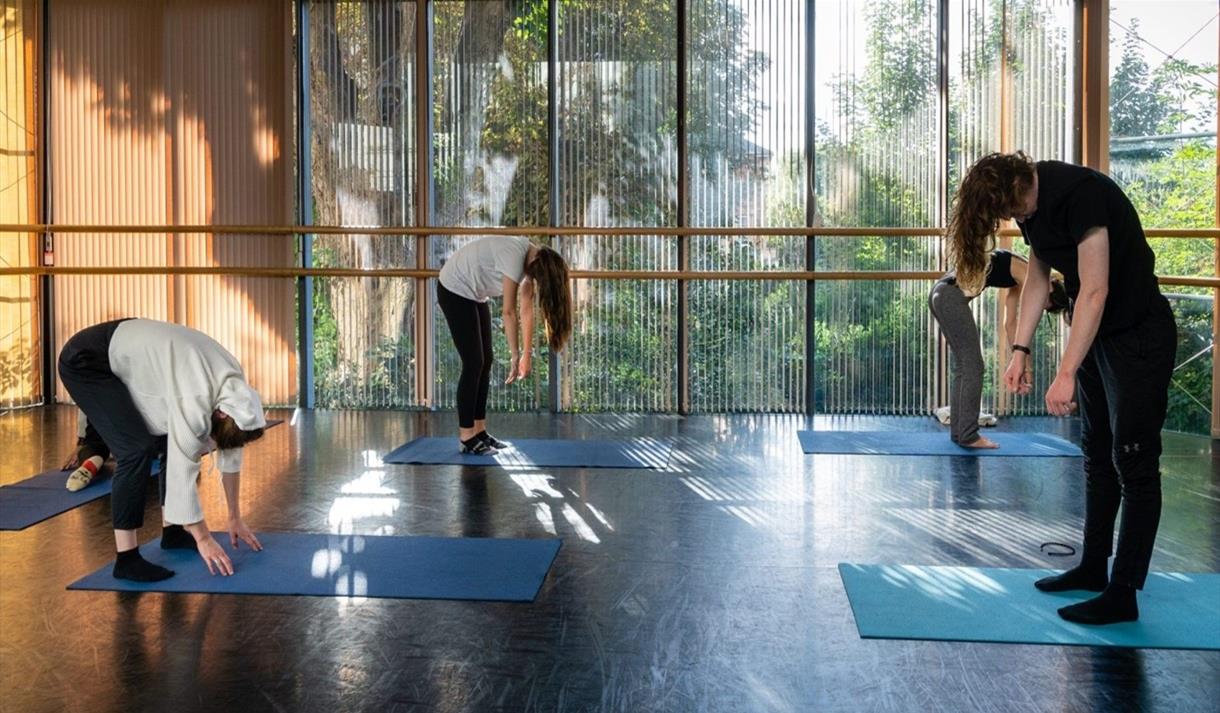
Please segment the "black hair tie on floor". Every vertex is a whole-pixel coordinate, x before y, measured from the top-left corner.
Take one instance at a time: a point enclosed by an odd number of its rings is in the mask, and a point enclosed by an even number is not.
[[[1040,545],[1040,551],[1049,556],[1070,556],[1075,555],[1076,549],[1072,546],[1068,544],[1056,542],[1045,542]],[[1056,550],[1053,548],[1062,548],[1063,551]]]

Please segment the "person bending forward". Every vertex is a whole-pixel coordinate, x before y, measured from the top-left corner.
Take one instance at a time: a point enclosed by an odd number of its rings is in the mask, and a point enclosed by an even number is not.
[[[502,322],[510,353],[509,371],[506,385],[526,378],[530,373],[535,303],[537,299],[546,324],[549,346],[555,352],[562,350],[572,328],[571,297],[567,265],[559,253],[548,247],[535,245],[521,237],[487,237],[467,243],[447,259],[439,275],[436,294],[462,364],[457,390],[460,450],[464,453],[490,454],[507,445],[489,434],[486,427],[486,410],[492,365],[494,360],[489,299],[503,295]]]
[[[1168,392],[1176,351],[1176,324],[1168,302],[1158,289],[1154,259],[1133,204],[1110,178],[1091,169],[1055,161],[1034,162],[1022,153],[988,155],[972,166],[962,185],[971,198],[957,207],[970,212],[978,238],[1002,219],[1014,218],[1032,251],[1012,359],[1003,377],[1006,389],[1027,394],[1032,388],[1028,356],[1050,267],[1061,271],[1071,303],[1071,331],[1054,380],[1044,397],[1048,413],[1063,417],[1080,408],[1085,479],[1085,518],[1081,561],[1075,568],[1035,583],[1043,591],[1085,590],[1101,593],[1095,598],[1059,609],[1060,616],[1072,622],[1101,625],[1138,619],[1137,592],[1146,582],[1161,512],[1160,434],[1167,412]],[[1107,574],[1119,504],[1124,505],[1113,569]]]
[[[266,424],[260,397],[247,382],[239,362],[226,349],[205,334],[183,326],[145,319],[126,319],[90,326],[70,338],[61,351],[57,370],[67,390],[116,461],[112,487],[111,505],[117,555],[114,577],[138,581],[159,581],[174,575],[173,571],[148,562],[139,553],[137,535],[144,519],[145,495],[154,459],[163,451],[166,457],[159,480],[163,515],[162,548],[195,548],[212,574],[232,575],[232,561],[207,528],[196,487],[202,455],[215,447],[229,511],[228,527],[232,547],[243,541],[257,551],[262,546],[241,517],[239,490],[243,446],[262,436]]]

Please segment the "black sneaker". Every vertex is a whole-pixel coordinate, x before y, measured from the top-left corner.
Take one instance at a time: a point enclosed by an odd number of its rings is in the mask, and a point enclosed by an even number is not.
[[[464,454],[479,455],[493,455],[498,451],[477,435],[465,441],[460,441],[460,452]]]
[[[497,439],[486,431],[483,431],[478,434],[475,437],[480,439],[491,447],[498,450],[507,449],[510,444]]]

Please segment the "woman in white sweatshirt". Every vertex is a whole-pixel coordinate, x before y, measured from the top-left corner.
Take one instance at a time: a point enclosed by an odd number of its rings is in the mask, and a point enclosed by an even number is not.
[[[146,490],[153,460],[164,451],[166,458],[160,477],[164,524],[161,547],[196,549],[212,574],[233,574],[232,562],[206,525],[196,488],[201,456],[214,447],[228,505],[230,542],[235,548],[240,539],[256,550],[262,547],[241,518],[239,479],[243,445],[262,436],[266,424],[260,397],[246,381],[240,364],[228,351],[205,334],[183,326],[145,319],[128,319],[104,323],[84,329],[67,341],[59,357],[58,372],[67,390],[116,459],[111,499],[117,554],[114,577],[139,581],[160,581],[174,572],[144,560],[139,554],[137,534],[143,523]]]

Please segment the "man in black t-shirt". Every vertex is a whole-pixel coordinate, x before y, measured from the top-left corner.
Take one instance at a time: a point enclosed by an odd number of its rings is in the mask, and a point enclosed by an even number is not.
[[[1080,292],[1079,245],[1091,228],[1105,228],[1108,240],[1109,265],[1106,297],[1097,336],[1116,333],[1139,324],[1161,296],[1154,271],[1155,257],[1145,238],[1138,214],[1122,190],[1108,177],[1092,169],[1056,161],[1043,161],[1036,164],[1037,205],[1034,213],[1017,222],[1023,236],[1040,261],[1064,274],[1067,294],[1074,302]]]
[[[1041,311],[1040,299],[1051,268],[1061,271],[1071,303],[1072,327],[1056,376],[1045,396],[1048,412],[1065,417],[1080,407],[1086,480],[1086,508],[1082,557],[1078,567],[1035,583],[1043,591],[1088,590],[1102,593],[1098,597],[1059,609],[1061,617],[1078,623],[1107,624],[1138,619],[1136,591],[1144,587],[1161,514],[1159,454],[1176,346],[1176,325],[1168,301],[1160,294],[1154,270],[1155,260],[1133,205],[1118,186],[1106,176],[1091,169],[1053,161],[1031,162],[1023,153],[1013,155],[993,154],[978,161],[964,180],[957,209],[966,213],[955,225],[998,225],[999,219],[1016,219],[1031,252],[1013,355],[1003,379],[1008,390],[1027,394],[1033,387],[1028,345],[1033,338]],[[1126,500],[1113,570],[1106,576],[1118,509]],[[959,244],[969,247],[976,238],[965,234]],[[963,206],[962,195],[976,197],[973,205]]]

